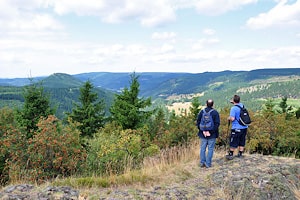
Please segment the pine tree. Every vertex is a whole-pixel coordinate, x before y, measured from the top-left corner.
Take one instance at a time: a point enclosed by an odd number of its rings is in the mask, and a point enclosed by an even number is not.
[[[200,108],[199,108],[201,104],[199,100],[199,98],[195,97],[193,98],[191,104],[192,102],[190,109],[191,114],[195,120],[196,118],[197,120],[198,113],[199,115]]]
[[[83,137],[89,137],[93,136],[93,134],[97,132],[98,129],[104,126],[105,120],[105,105],[103,99],[99,100],[98,101],[98,96],[96,92],[93,92],[94,87],[90,81],[87,81],[80,89],[80,94],[79,98],[80,104],[75,104],[75,106],[72,111],[73,112],[67,115],[72,119],[72,120],[80,123],[79,127],[78,127],[81,132]]]
[[[287,97],[283,97],[279,105],[282,110],[282,113],[286,113],[288,108],[287,101]]]
[[[21,127],[25,128],[27,136],[27,138],[31,138],[34,131],[38,129],[37,124],[41,117],[44,118],[49,117],[47,116],[52,115],[55,113],[54,109],[51,109],[50,104],[50,99],[48,94],[45,94],[44,89],[43,87],[32,82],[32,80],[31,79],[31,83],[27,88],[26,86],[25,91],[23,95],[25,101],[22,109],[21,110],[17,110],[16,115],[16,119],[18,123]]]
[[[116,94],[115,100],[110,108],[111,117],[113,121],[115,121],[121,125],[125,129],[134,129],[138,128],[151,116],[152,112],[144,110],[146,107],[151,105],[151,98],[144,99],[138,97],[139,93],[139,87],[140,85],[138,81],[138,77],[135,73],[131,74],[130,88],[125,87],[121,94]]]

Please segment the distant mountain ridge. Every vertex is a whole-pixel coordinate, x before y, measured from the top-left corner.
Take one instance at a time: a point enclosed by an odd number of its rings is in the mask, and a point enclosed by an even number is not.
[[[250,107],[258,110],[265,98],[280,98],[284,96],[294,99],[300,99],[300,68],[283,68],[281,69],[262,69],[247,71],[232,71],[193,73],[169,73],[151,72],[135,73],[139,76],[140,90],[140,96],[145,97],[151,97],[153,100],[158,99],[162,99],[166,100],[173,96],[200,94],[199,98],[202,103],[208,98],[213,98],[217,106],[226,106],[233,94],[237,93],[242,95],[242,100]],[[78,100],[79,90],[83,83],[89,80],[95,86],[100,97],[104,97],[109,105],[113,99],[114,94],[119,92],[125,87],[130,87],[130,73],[96,72],[92,72],[72,75],[61,73],[56,73],[47,77],[38,77],[32,78],[33,81],[42,83],[46,91],[52,94],[54,99],[62,109],[71,110],[71,104]],[[29,78],[19,79],[0,79],[0,89],[0,101],[4,99],[7,100],[7,96],[11,97],[10,101],[16,97],[11,95],[12,87],[18,86],[19,87],[30,84]],[[9,95],[3,92],[5,87],[11,87]],[[185,97],[182,97],[177,101],[191,101]],[[173,102],[177,98],[172,98]]]
[[[0,80],[0,98],[0,107],[8,106],[11,107],[19,107],[24,101],[23,97],[24,87],[32,83],[36,83],[44,88],[45,94],[49,94],[51,106],[57,109],[56,115],[61,118],[64,117],[66,112],[71,112],[74,105],[79,103],[80,88],[82,87],[84,83],[78,79],[70,75],[62,73],[56,73],[46,77],[40,77],[28,79],[16,79],[8,80],[6,84],[6,79]],[[101,88],[95,87],[93,92],[97,93],[98,97],[104,100],[106,107],[107,112],[112,102],[114,97],[114,93],[108,90]],[[13,83],[16,86],[12,86]]]
[[[56,73],[54,74],[49,76],[41,80],[40,80],[42,84],[45,88],[78,88],[82,86],[83,82],[78,79],[77,79],[70,75],[62,73]]]

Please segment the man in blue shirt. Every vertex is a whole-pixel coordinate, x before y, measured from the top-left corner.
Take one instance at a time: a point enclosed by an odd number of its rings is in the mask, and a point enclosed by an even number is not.
[[[234,158],[233,155],[234,151],[238,148],[239,153],[238,151],[237,157],[242,158],[245,146],[247,130],[248,126],[241,125],[238,120],[239,120],[240,116],[240,109],[237,105],[243,107],[243,105],[240,101],[240,96],[236,95],[235,94],[231,102],[233,105],[230,111],[230,117],[229,115],[228,120],[232,122],[230,140],[230,149],[229,154],[225,156],[228,160],[232,160]]]

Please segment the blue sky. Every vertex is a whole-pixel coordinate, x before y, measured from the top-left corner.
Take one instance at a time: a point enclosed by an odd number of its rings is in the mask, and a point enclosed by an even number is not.
[[[89,72],[180,72],[200,73],[208,71],[241,70],[248,70],[266,68],[300,68],[300,0],[6,0],[5,0],[0,0],[0,54],[1,78],[46,76],[55,73],[62,73],[75,74]]]

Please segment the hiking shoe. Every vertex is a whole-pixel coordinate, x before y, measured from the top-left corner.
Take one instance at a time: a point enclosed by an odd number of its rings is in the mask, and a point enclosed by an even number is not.
[[[228,160],[232,160],[234,158],[233,155],[226,155],[226,159]]]
[[[235,157],[239,158],[243,158],[244,156],[240,154],[236,155]]]
[[[203,168],[207,166],[203,163],[199,163],[201,164],[199,165],[202,169]]]

